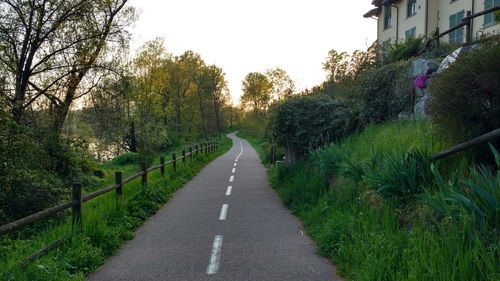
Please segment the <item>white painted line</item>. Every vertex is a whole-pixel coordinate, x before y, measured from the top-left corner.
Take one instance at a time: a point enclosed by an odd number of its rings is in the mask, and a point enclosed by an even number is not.
[[[232,174],[229,181],[229,182],[233,182],[234,181],[234,177]]]
[[[237,165],[237,163],[234,163],[234,167],[238,166]]]
[[[210,275],[216,274],[218,272],[220,265],[220,255],[222,244],[223,239],[222,235],[216,235],[213,243],[212,250],[208,267],[206,273]]]
[[[236,169],[237,168],[233,168],[232,171],[232,173],[235,173]]]
[[[226,195],[227,196],[231,195],[232,190],[232,186],[228,186],[227,188]]]
[[[219,219],[220,220],[226,220],[227,213],[228,209],[228,204],[223,204],[220,212]]]

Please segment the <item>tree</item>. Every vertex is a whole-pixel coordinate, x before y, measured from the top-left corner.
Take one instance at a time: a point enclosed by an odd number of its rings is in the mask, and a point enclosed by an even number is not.
[[[327,72],[328,80],[335,82],[338,82],[348,75],[349,65],[349,55],[345,52],[339,53],[335,50],[329,50],[328,56],[326,60],[323,64],[323,69]]]
[[[294,82],[291,78],[286,71],[280,68],[277,68],[266,71],[266,75],[272,84],[272,99],[278,100],[278,101],[284,98],[292,96],[295,91],[295,86]]]
[[[214,65],[212,65],[207,68],[210,80],[210,87],[211,96],[213,103],[216,122],[217,132],[220,138],[222,137],[221,110],[224,105],[228,102],[229,98],[229,94],[223,71],[222,69]]]
[[[55,133],[60,134],[64,121],[73,101],[87,94],[99,81],[98,73],[113,68],[110,64],[111,50],[119,50],[118,46],[123,46],[127,39],[127,35],[123,28],[135,18],[132,7],[124,8],[128,0],[97,0],[93,1],[79,0],[30,1],[24,0],[1,0],[0,5],[0,61],[9,72],[8,83],[11,90],[6,98],[15,121],[19,123],[25,121],[27,108],[34,105],[41,106],[44,101],[48,101],[53,118],[50,123]]]
[[[271,99],[272,83],[267,76],[261,73],[256,72],[248,73],[242,83],[243,94],[241,98],[242,104],[245,106],[251,105],[250,106],[255,112],[261,112],[266,110],[268,106]]]

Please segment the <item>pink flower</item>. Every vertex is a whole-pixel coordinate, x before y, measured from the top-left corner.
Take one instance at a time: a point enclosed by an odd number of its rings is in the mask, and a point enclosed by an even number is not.
[[[427,74],[421,74],[416,77],[414,81],[414,86],[417,88],[422,89],[426,88],[428,78]]]

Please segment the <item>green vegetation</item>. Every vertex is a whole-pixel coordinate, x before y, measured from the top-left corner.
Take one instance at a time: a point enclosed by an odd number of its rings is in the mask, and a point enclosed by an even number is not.
[[[498,260],[499,254],[498,209],[498,175],[492,175],[483,168],[479,170],[472,168],[468,174],[465,168],[468,158],[464,155],[455,157],[454,161],[446,161],[441,164],[445,170],[453,170],[461,178],[465,188],[455,185],[453,194],[447,194],[444,190],[448,184],[441,180],[437,170],[419,171],[425,166],[419,166],[421,159],[414,151],[436,152],[448,146],[447,142],[439,138],[428,121],[413,122],[395,122],[371,127],[338,143],[313,152],[310,157],[294,166],[276,165],[269,172],[272,185],[292,211],[303,220],[307,232],[317,244],[321,254],[332,259],[341,273],[350,280],[499,280]],[[476,219],[477,214],[484,216],[485,224]],[[415,189],[400,189],[406,185]],[[469,202],[464,198],[476,198]],[[465,206],[465,201],[472,205]]]
[[[149,174],[148,186],[144,188],[138,179],[124,186],[124,198],[117,202],[114,193],[107,194],[84,204],[83,217],[83,231],[72,231],[71,221],[66,214],[62,215],[49,228],[38,227],[38,232],[18,240],[15,233],[8,237],[1,237],[0,242],[0,267],[1,271],[0,280],[81,280],[103,263],[106,257],[113,255],[125,241],[133,238],[133,232],[145,220],[152,215],[181,187],[207,163],[230,148],[231,142],[228,138],[224,138],[217,153],[207,156],[202,154],[191,162],[187,160],[186,164],[178,163],[178,171],[175,175],[170,166],[166,171],[167,177],[161,177],[158,170]],[[114,171],[118,170],[122,171],[127,175],[138,170],[138,157],[134,153],[121,156],[102,166],[105,175],[104,182],[112,183]],[[63,245],[46,256],[34,261],[26,269],[19,265],[26,257],[60,237],[66,237]]]
[[[341,274],[349,280],[500,280],[500,235],[499,231],[500,181],[500,159],[498,141],[459,153],[433,163],[430,156],[465,140],[498,128],[499,96],[498,37],[494,37],[475,50],[460,56],[450,68],[435,76],[431,85],[430,120],[394,121],[400,111],[410,111],[414,104],[414,90],[409,72],[410,62],[405,60],[414,55],[420,42],[408,42],[393,48],[391,64],[378,58],[374,49],[349,55],[331,50],[324,66],[329,79],[314,89],[272,104],[267,114],[260,114],[260,124],[268,124],[267,130],[256,130],[254,119],[242,119],[242,135],[254,134],[250,141],[256,147],[264,163],[269,163],[270,146],[277,145],[290,159],[297,148],[301,155],[294,165],[277,164],[269,169],[271,183],[286,204],[304,223],[306,231],[316,243],[321,254],[331,259]],[[308,106],[316,101],[322,100],[322,105]],[[324,110],[331,103],[339,106]]]
[[[500,127],[500,97],[499,93],[500,85],[500,55],[500,36],[488,40],[479,48],[468,52],[462,55],[457,63],[451,65],[448,70],[436,76],[431,85],[430,90],[433,97],[430,101],[429,110],[433,120],[440,130],[442,134],[457,141],[464,141],[491,131]],[[486,155],[490,155],[488,146],[484,145],[475,151],[479,159],[485,161]],[[500,143],[498,140],[493,143],[498,147]],[[491,156],[490,162],[494,162]]]

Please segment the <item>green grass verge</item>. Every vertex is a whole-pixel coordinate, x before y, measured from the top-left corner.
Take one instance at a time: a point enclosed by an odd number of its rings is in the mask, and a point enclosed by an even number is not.
[[[452,145],[435,135],[432,125],[427,121],[407,122],[394,122],[370,127],[361,132],[313,153],[308,160],[301,161],[292,167],[281,165],[274,166],[268,172],[271,183],[287,206],[302,220],[307,233],[315,242],[321,255],[330,258],[337,267],[340,274],[349,280],[500,280],[499,238],[497,230],[476,228],[470,221],[448,217],[438,217],[434,211],[415,198],[405,201],[381,196],[371,184],[366,171],[372,169],[372,174],[387,175],[383,180],[391,180],[400,175],[387,170],[378,161],[380,155],[399,160],[405,152],[414,149],[428,156]],[[470,164],[467,155],[461,154],[441,163],[441,169],[445,174],[466,177],[468,173],[466,167]],[[439,192],[426,185],[425,193]],[[261,141],[250,141],[253,145]],[[406,174],[404,179],[411,178]]]
[[[174,193],[194,176],[209,162],[227,151],[232,145],[232,141],[228,138],[224,138],[219,145],[219,151],[210,155],[199,154],[198,159],[188,160],[184,163],[178,160],[178,170],[175,174],[170,165],[166,170],[166,176],[162,177],[158,169],[148,175],[148,184],[146,188],[142,186],[139,178],[125,185],[123,198],[118,201],[114,193],[109,193],[84,204],[83,213],[83,231],[73,230],[68,211],[62,215],[57,224],[48,227],[39,233],[34,234],[28,239],[16,239],[5,237],[0,238],[0,280],[82,280],[104,262],[106,258],[113,255],[125,241],[132,239],[134,235],[133,231],[138,227],[172,197]],[[36,260],[25,267],[21,267],[20,263],[28,256],[61,237],[66,237],[63,245],[42,258]],[[121,164],[109,163],[103,166],[105,173],[104,183],[108,184],[112,183],[115,170],[123,171],[125,177],[137,170],[137,164],[131,163]]]

